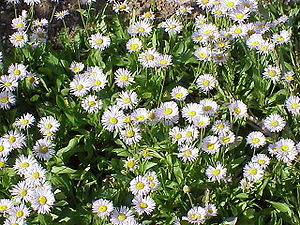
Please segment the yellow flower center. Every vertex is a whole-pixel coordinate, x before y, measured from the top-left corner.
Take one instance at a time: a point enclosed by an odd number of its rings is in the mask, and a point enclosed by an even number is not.
[[[195,38],[199,41],[203,40],[203,37],[199,35]]]
[[[228,2],[227,1],[226,6],[230,7],[234,7],[235,3],[234,5],[234,2]]]
[[[131,101],[131,99],[129,98],[124,98],[123,101],[125,103],[130,103]]]
[[[154,56],[150,54],[146,56],[146,60],[150,61],[153,60],[154,60]]]
[[[169,62],[166,60],[160,60],[160,64],[163,65],[165,65]]]
[[[258,138],[253,138],[252,141],[252,143],[257,144],[255,143],[259,143],[260,139]]]
[[[96,104],[96,102],[94,101],[89,101],[88,103],[89,107],[94,107]]]
[[[281,148],[282,151],[288,151],[289,150],[289,146],[287,145],[282,145]]]
[[[271,125],[274,126],[278,126],[279,124],[279,122],[275,120],[271,122]]]
[[[184,153],[185,156],[189,156],[193,153],[189,150],[185,150]]]
[[[249,170],[249,174],[252,175],[256,175],[257,173],[257,169],[255,168],[253,168]]]
[[[131,123],[131,117],[130,116],[126,116],[124,120],[125,123]]]
[[[278,36],[280,37],[277,37],[277,41],[282,42],[284,41],[284,38],[282,36]]]
[[[187,131],[185,134],[186,137],[192,137],[193,134],[192,131]]]
[[[175,96],[177,99],[181,99],[183,97],[183,93],[176,93]]]
[[[77,90],[81,90],[85,87],[81,84],[78,84],[76,87]]]
[[[112,124],[117,124],[118,123],[118,119],[117,119],[114,117],[113,117],[109,119],[109,122]]]
[[[207,35],[211,33],[211,30],[205,30],[203,33]]]
[[[45,124],[44,127],[44,128],[49,129],[50,129],[54,126],[52,124],[48,123],[49,124]]]
[[[119,219],[117,220],[123,221],[127,218],[125,214],[119,214],[117,218]]]
[[[34,179],[38,179],[40,176],[39,172],[34,172],[32,175],[32,176]]]
[[[44,196],[42,196],[38,198],[38,202],[42,205],[45,205],[47,202],[47,198]]]
[[[244,14],[240,13],[238,13],[235,15],[237,19],[242,19],[244,16]]]
[[[130,47],[131,50],[137,50],[139,47],[139,45],[137,44],[131,44]]]
[[[131,160],[127,162],[127,167],[132,169],[132,167],[133,169],[136,164],[134,160]]]
[[[196,111],[190,111],[187,113],[191,116],[196,116]]]
[[[146,30],[142,27],[141,27],[139,28],[138,29],[139,32],[144,32]]]
[[[174,135],[175,139],[179,139],[183,137],[182,136],[180,133],[178,133]]]
[[[168,115],[172,114],[173,110],[170,108],[166,108],[165,110],[165,114]]]
[[[243,33],[242,32],[242,29],[238,28],[237,27],[234,31],[234,33],[239,34]]]
[[[207,111],[211,110],[213,108],[210,106],[204,106],[204,110]]]
[[[10,143],[14,143],[16,140],[17,139],[13,136],[10,136],[8,140]]]
[[[148,204],[146,203],[142,203],[144,202],[140,203],[140,207],[143,208],[143,209],[148,207]]]
[[[1,103],[7,103],[9,101],[8,97],[5,96],[0,99]]]
[[[16,69],[16,71],[15,69],[13,73],[16,75],[20,75],[21,73],[22,72],[18,69]]]
[[[234,108],[233,110],[236,114],[240,114],[241,112],[240,108],[236,108],[238,107]]]
[[[214,149],[214,144],[212,143],[208,143],[207,145],[207,149],[211,150]]]
[[[131,138],[135,136],[135,132],[131,129],[126,131],[126,136],[129,138]]]
[[[25,214],[24,213],[23,211],[17,211],[16,213],[16,217],[20,218],[21,217]]]
[[[27,190],[23,189],[19,190],[19,195],[24,197],[25,196],[27,195]]]
[[[26,78],[26,82],[27,81],[30,83],[34,83],[35,79],[33,76],[29,76]]]
[[[153,176],[149,176],[146,178],[150,181],[153,181],[154,179],[154,177]]]
[[[8,87],[12,85],[12,83],[10,82],[6,82],[5,81],[4,86]]]
[[[48,147],[46,146],[42,146],[39,148],[39,152],[43,153],[44,154],[48,152]]]
[[[0,145],[0,152],[4,151],[4,146],[2,145]]]
[[[5,166],[5,162],[4,161],[0,161],[0,168],[4,167]]]
[[[107,206],[103,205],[98,207],[98,211],[102,213],[106,211],[107,211]]]
[[[228,137],[223,137],[222,140],[224,143],[228,143],[230,140],[230,138]]]
[[[138,182],[136,185],[136,188],[139,190],[143,189],[145,186],[146,185],[142,182]]]
[[[200,52],[199,54],[198,52],[198,56],[201,58],[204,58],[208,55],[204,52]]]
[[[265,160],[261,160],[263,159],[259,160],[258,159],[258,163],[261,165],[265,164]]]
[[[208,86],[210,83],[210,81],[208,80],[204,80],[203,83],[204,86]]]
[[[294,109],[297,109],[299,107],[297,103],[295,103],[290,106]]]
[[[18,23],[17,22],[16,27],[19,28],[23,27],[23,24],[22,23]]]
[[[29,167],[29,163],[28,162],[24,162],[20,164],[20,166],[21,168],[25,168]]]
[[[126,9],[126,5],[121,5],[123,4],[119,5],[118,9],[119,7],[119,10],[125,10]]]
[[[120,77],[120,81],[124,82],[128,81],[128,76],[127,75],[123,75]]]
[[[95,82],[94,80],[94,85],[96,86],[100,86],[102,82],[100,80],[96,80]]]
[[[1,205],[0,208],[1,211],[3,211],[7,209],[8,207],[5,205]]]
[[[146,117],[143,115],[139,115],[135,118],[139,121],[140,121],[144,119]]]
[[[277,76],[275,75],[277,74],[275,70],[270,70],[269,72],[268,70],[268,75],[271,77]]]
[[[150,154],[149,150],[143,150],[142,152],[142,156],[145,157],[151,156],[150,155]]]
[[[214,173],[212,174],[216,176],[220,174],[220,170],[218,169],[214,169],[212,173]]]
[[[25,119],[21,121],[22,126],[23,125],[27,125],[29,122],[30,121]]]
[[[22,41],[24,38],[24,36],[22,35],[16,35],[15,40],[18,41]]]
[[[175,24],[173,24],[169,25],[170,28],[173,29],[177,27]]]
[[[104,39],[98,38],[96,40],[95,38],[95,43],[98,45],[103,44],[104,41],[102,40]]]

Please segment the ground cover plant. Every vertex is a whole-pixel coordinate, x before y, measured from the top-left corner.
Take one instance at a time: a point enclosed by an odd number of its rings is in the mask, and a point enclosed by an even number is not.
[[[78,1],[78,14],[81,19],[80,25],[70,28],[65,21],[70,15],[68,10],[58,10],[62,2],[52,0],[53,11],[49,18],[37,18],[34,8],[41,0],[6,0],[5,4],[15,8],[15,17],[11,22],[12,32],[9,36],[10,45],[2,45],[0,87],[0,223],[7,225],[64,224],[77,225],[123,224],[128,225],[145,224],[300,224],[300,172],[299,161],[300,141],[299,126],[300,112],[299,79],[300,58],[299,53],[299,3],[294,1],[216,0],[173,0],[168,2],[176,5],[176,13],[169,18],[159,17],[153,0],[149,11],[139,12],[126,1],[108,1],[96,10],[94,6],[97,2],[93,0]],[[61,25],[55,39],[48,39],[48,29],[54,22]]]

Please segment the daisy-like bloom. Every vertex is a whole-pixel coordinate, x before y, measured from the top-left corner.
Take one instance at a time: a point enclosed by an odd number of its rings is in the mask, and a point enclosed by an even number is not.
[[[276,148],[275,155],[278,160],[282,160],[283,162],[288,163],[292,162],[296,157],[298,154],[294,141],[290,139],[283,139],[283,138],[281,139],[274,144],[276,144]]]
[[[28,41],[28,35],[23,31],[20,31],[13,33],[9,38],[10,41],[14,47],[18,47],[21,48],[25,46],[25,45]]]
[[[125,206],[121,206],[120,208],[115,208],[112,213],[110,218],[110,222],[113,224],[117,225],[118,224],[127,224],[128,221],[132,219],[134,219],[134,217],[133,213],[129,208]]]
[[[194,54],[200,62],[201,61],[209,61],[211,60],[212,52],[210,48],[208,47],[200,47],[196,49]]]
[[[14,63],[16,64],[11,64],[8,69],[8,71],[9,75],[14,76],[17,80],[21,80],[25,78],[28,72],[27,71],[27,67],[25,65],[21,64]]]
[[[22,155],[16,159],[14,166],[14,168],[17,172],[17,174],[21,175],[25,175],[26,172],[31,170],[35,165],[38,165],[38,163],[36,159],[31,155],[28,156]]]
[[[175,122],[178,121],[179,117],[179,112],[177,104],[173,101],[168,101],[170,102],[165,102],[161,104],[161,105],[158,109],[158,117],[159,117],[161,121],[166,120],[171,122]]]
[[[281,116],[275,113],[271,113],[264,121],[263,124],[266,128],[267,129],[271,132],[278,132],[282,131],[285,126],[286,122],[285,121]]]
[[[138,108],[136,109],[135,109],[131,115],[131,117],[134,123],[142,123],[146,122],[146,121],[148,117],[148,110],[145,108]]]
[[[252,148],[258,148],[264,146],[266,143],[266,139],[263,133],[258,131],[254,131],[250,133],[249,133],[247,137],[247,145],[248,143],[251,147]]]
[[[137,160],[133,159],[135,158],[130,157],[126,159],[124,163],[124,167],[130,171],[134,171],[137,167]]]
[[[16,96],[11,92],[0,92],[0,109],[4,109],[7,110],[9,109],[16,104]]]
[[[150,191],[149,183],[148,179],[140,175],[135,178],[131,180],[130,185],[130,191],[131,191],[133,195],[138,196],[143,196],[147,195]]]
[[[209,154],[213,154],[219,151],[220,147],[220,143],[219,142],[218,137],[211,135],[209,136],[208,136],[204,138],[203,138],[201,146],[201,149],[205,152]]]
[[[24,0],[24,1],[26,4],[31,6],[36,4],[36,5],[41,3],[41,0]]]
[[[241,100],[237,100],[233,102],[228,106],[230,112],[235,116],[238,117],[242,117],[246,116],[247,112],[247,107]]]
[[[248,179],[250,181],[256,181],[262,178],[264,173],[263,169],[261,167],[258,163],[250,162],[248,163],[247,163],[243,169],[243,174],[244,178]]]
[[[286,98],[285,105],[286,109],[287,107],[288,112],[289,112],[294,115],[297,114],[299,114],[300,110],[300,98],[297,96],[290,96],[290,98],[289,96],[287,100]]]
[[[150,21],[145,20],[142,20],[137,22],[132,25],[129,26],[127,30],[129,34],[133,36],[137,35],[144,36],[149,36],[151,34],[152,30],[152,25],[148,22]]]
[[[60,11],[57,11],[54,15],[57,20],[63,20],[66,16],[70,14],[68,10],[64,10]]]
[[[180,101],[184,101],[188,94],[188,90],[185,88],[181,86],[177,86],[173,88],[170,94],[172,99]]]
[[[125,116],[123,111],[118,107],[120,106],[113,105],[112,106],[108,106],[110,107],[103,113],[101,120],[102,125],[104,128],[105,129],[111,132],[115,130],[119,130],[123,128],[124,126],[124,120]]]
[[[34,116],[32,114],[28,113],[25,114],[23,114],[19,119],[18,117],[14,123],[14,125],[20,129],[20,130],[24,130],[29,128],[34,124],[35,120]]]
[[[49,22],[48,21],[48,20],[44,18],[39,18],[41,19],[35,19],[32,24],[32,27],[35,27],[33,28],[38,27],[47,27]]]
[[[253,183],[251,183],[248,179],[244,178],[239,182],[240,184],[240,188],[243,190],[251,190],[249,189],[253,188]]]
[[[26,171],[24,175],[25,177],[25,181],[29,183],[29,184],[33,186],[37,186],[44,182],[45,180],[45,175],[47,171],[38,164],[36,164],[32,166],[30,171]]]
[[[228,10],[232,10],[237,7],[240,3],[240,0],[224,0],[222,1],[221,2],[222,6],[223,6]]]
[[[150,189],[152,192],[157,190],[159,187],[160,182],[159,181],[155,172],[153,171],[148,171],[146,175],[145,176],[149,182],[149,185]]]
[[[103,72],[101,73],[96,73],[90,76],[88,80],[89,83],[92,90],[97,91],[97,92],[103,89],[106,85],[108,81],[107,82],[107,77]],[[89,74],[93,73],[92,71],[90,72],[86,72],[85,74],[89,73]]]
[[[136,106],[138,102],[137,99],[137,93],[131,90],[127,91],[122,91],[119,95],[119,97],[115,100],[117,101],[117,105],[122,109],[131,109],[135,106]]]
[[[238,7],[231,11],[231,14],[230,12],[229,16],[233,21],[240,23],[242,23],[250,16],[250,12],[248,8],[242,7]]]
[[[37,126],[42,134],[46,136],[47,136],[48,133],[52,133],[53,134],[57,132],[60,126],[60,123],[52,116],[45,116],[47,117],[42,117],[39,121],[37,125]]]
[[[33,31],[32,35],[30,37],[31,41],[36,42],[45,43],[47,41],[48,37],[46,30],[44,28],[38,27],[39,28],[35,28]]]
[[[12,76],[2,75],[0,78],[0,89],[5,92],[12,92],[16,90],[14,89],[16,89],[18,85],[18,81],[16,77]]]
[[[150,159],[153,158],[151,154],[151,151],[148,149],[142,149],[139,153],[142,157],[146,159]]]
[[[210,117],[205,115],[198,115],[200,116],[195,116],[192,120],[194,126],[201,129],[204,128],[206,128],[210,123]]]
[[[288,83],[292,82],[292,80],[293,82],[295,78],[294,77],[295,73],[292,71],[287,71],[289,72],[285,72],[282,77],[282,81],[283,80]]]
[[[198,156],[199,150],[196,148],[188,146],[183,146],[179,148],[178,158],[179,157],[185,164],[187,161],[191,162],[195,161]]]
[[[188,103],[187,105],[183,107],[182,111],[182,115],[186,120],[187,118],[188,122],[193,122],[193,119],[200,115],[202,115],[202,112],[200,104],[194,103]]]
[[[138,127],[128,126],[126,127],[120,131],[121,135],[121,139],[128,145],[131,145],[139,142],[141,139],[142,138],[140,134],[139,129]]]
[[[150,215],[153,211],[155,209],[156,205],[154,201],[151,197],[147,196],[146,197],[140,196],[135,196],[135,197],[132,201],[133,207],[139,215],[145,214]]]
[[[132,72],[124,68],[120,68],[116,70],[114,74],[115,80],[116,85],[121,88],[127,87],[129,85],[134,82],[134,78]]]
[[[14,206],[8,210],[8,214],[12,217],[14,217],[20,219],[25,219],[30,215],[30,211],[26,205],[22,203],[23,204],[17,205],[19,206]]]
[[[203,35],[204,34],[200,31],[202,30],[195,30],[197,31],[193,32],[192,37],[193,42],[196,43],[205,43],[207,40],[207,36]]]
[[[13,202],[9,199],[0,199],[0,213],[8,213],[9,210],[13,208]]]
[[[40,80],[37,74],[35,73],[29,73],[31,72],[27,73],[27,75],[25,79],[27,85],[31,88],[36,88],[40,82]]]
[[[53,205],[55,201],[54,195],[51,190],[44,188],[38,188],[40,189],[36,189],[31,196],[30,202],[33,209],[34,210],[38,212],[36,213],[42,214],[46,214],[50,212]]]
[[[103,218],[109,216],[114,209],[113,204],[111,201],[104,199],[97,199],[99,200],[95,200],[92,204],[92,212],[96,214],[98,217]]]
[[[210,165],[208,167],[205,172],[206,175],[210,181],[216,181],[220,182],[220,181],[225,179],[226,177],[227,170],[223,165],[222,163],[218,162],[216,162],[216,166],[214,167]]]
[[[214,101],[209,99],[204,99],[200,101],[199,104],[203,115],[212,116],[214,116],[217,112],[217,111],[219,108],[218,104]]]
[[[25,225],[25,220],[21,218],[11,217],[10,217],[5,220],[3,225]]]
[[[225,120],[216,120],[213,125],[211,130],[215,133],[218,134],[220,134],[228,132],[230,129],[230,125],[229,121]]]
[[[10,130],[3,136],[4,140],[8,143],[10,148],[13,149],[20,149],[25,146],[26,137],[21,132],[14,130]]]
[[[152,49],[147,49],[146,51],[140,54],[139,55],[139,59],[138,57],[139,62],[143,65],[142,66],[146,67],[153,68],[156,66],[157,59],[159,56],[160,55],[156,50]]]
[[[0,170],[4,168],[6,165],[7,159],[9,159],[5,156],[0,156]]]
[[[180,33],[183,28],[183,26],[178,20],[170,18],[171,19],[168,19],[164,22],[161,24],[162,29],[163,27],[165,31],[165,32],[169,32],[175,34],[176,34]]]
[[[184,141],[184,142],[188,144],[193,142],[193,141],[197,139],[199,132],[196,127],[197,126],[194,126],[190,125],[186,127],[182,130]]]
[[[197,29],[198,27],[198,29],[202,27],[204,23],[205,25],[207,22],[207,20],[204,15],[201,14],[199,15],[195,18],[195,25]],[[206,1],[208,0],[203,0]]]
[[[253,34],[247,39],[246,43],[247,47],[251,49],[258,49],[260,45],[264,42],[264,40],[261,34]]]
[[[18,31],[22,31],[26,29],[26,22],[24,18],[20,17],[16,18],[15,17],[12,21],[12,25],[11,23],[12,28],[18,30]]]
[[[109,47],[109,46],[111,42],[110,38],[100,33],[96,33],[96,34],[91,35],[89,42],[89,43],[91,46],[91,47],[102,51],[103,50],[108,47]]]
[[[126,0],[122,2],[114,2],[113,9],[116,13],[123,12],[129,13],[130,11],[130,7],[127,2]]]
[[[184,142],[184,135],[182,129],[181,129],[178,127],[174,127],[170,130],[169,134],[171,138],[172,142],[172,143],[176,143],[180,144]]]
[[[267,168],[270,162],[270,158],[267,155],[263,154],[256,154],[258,155],[254,155],[251,160],[254,163],[258,163],[261,167],[262,168],[264,169]]]
[[[142,14],[141,17],[142,18],[146,20],[154,20],[155,18],[155,14],[150,10],[151,11],[147,11]]]
[[[197,0],[197,3],[200,8],[205,9],[209,9],[214,6],[213,1],[211,0]]]
[[[172,65],[172,57],[171,55],[163,54],[165,55],[161,54],[157,57],[156,62],[156,67],[161,68],[165,68],[171,65]]]
[[[84,76],[76,76],[70,83],[70,91],[74,96],[79,97],[85,96],[90,90],[91,88],[91,83],[89,78]]]
[[[221,133],[220,133],[218,137],[219,141],[221,145],[227,146],[235,141],[236,138],[233,132],[229,131]]]
[[[55,154],[54,145],[50,139],[44,138],[45,139],[41,139],[37,140],[33,148],[33,152],[37,158],[38,158],[45,161],[45,160],[49,160]]]
[[[102,101],[95,95],[90,95],[86,97],[82,100],[82,101],[81,105],[84,110],[89,113],[94,113],[99,111],[99,110],[102,106]]]
[[[84,64],[81,62],[79,62],[73,61],[70,66],[69,69],[76,74],[81,72],[81,70],[82,72],[84,68]]]
[[[291,35],[291,32],[286,30],[282,30],[279,34],[273,34],[272,39],[273,40],[275,44],[279,44],[279,45],[281,44],[288,43],[290,39]]]
[[[204,208],[206,212],[206,216],[217,216],[217,209],[215,205],[211,203],[207,203],[209,204],[206,204],[205,208]]]
[[[142,47],[142,43],[140,39],[138,38],[131,38],[126,44],[126,48],[130,53],[139,51],[139,49],[140,51]]]
[[[11,190],[11,193],[13,197],[13,199],[17,202],[21,202],[26,201],[24,202],[29,202],[33,191],[32,186],[30,185],[25,181],[21,181],[14,185],[13,186]]]
[[[281,73],[279,67],[275,66],[273,66],[269,65],[268,67],[264,69],[263,76],[270,79],[274,82],[275,82],[279,81]]]
[[[0,157],[5,157],[9,155],[12,150],[12,149],[6,139],[2,138],[0,138]]]
[[[200,32],[203,36],[205,40],[212,41],[219,38],[216,38],[219,36],[218,29],[216,25],[210,23],[208,24],[203,24],[200,28]]]
[[[260,43],[257,49],[259,54],[265,55],[269,53],[270,51],[274,50],[274,44],[267,41],[262,41],[264,42]]]
[[[196,206],[192,208],[187,212],[187,216],[185,216],[181,219],[187,221],[192,224],[196,224],[199,225],[203,223],[206,219],[206,211],[203,207],[197,206]]]
[[[190,7],[182,5],[176,10],[176,15],[181,16],[186,16],[191,14],[193,9],[195,8],[191,7]]]

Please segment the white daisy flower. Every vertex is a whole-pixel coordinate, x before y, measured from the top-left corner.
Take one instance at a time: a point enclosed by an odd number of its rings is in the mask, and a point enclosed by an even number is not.
[[[198,115],[200,116],[195,116],[192,120],[194,126],[201,129],[204,128],[206,128],[210,123],[210,117],[205,115]]]
[[[45,176],[47,171],[38,164],[36,164],[32,166],[30,171],[27,171],[24,173],[25,181],[29,183],[29,184],[33,186],[37,186],[44,182],[45,180]]]
[[[138,102],[137,97],[137,93],[131,90],[127,91],[121,91],[123,92],[119,93],[119,97],[116,99],[117,103],[116,104],[121,108],[125,110],[126,109],[131,109],[135,106],[136,106]]]
[[[147,121],[149,112],[148,111],[146,108],[139,108],[135,109],[131,115],[131,117],[134,123],[143,123]]]
[[[214,6],[214,5],[212,0],[198,0],[196,1],[200,8],[203,9],[209,9]]]
[[[152,192],[156,191],[159,187],[160,183],[157,177],[156,172],[152,171],[148,171],[146,175],[145,176],[149,182],[149,185],[150,189]]]
[[[95,200],[92,204],[92,212],[96,214],[98,217],[103,218],[109,216],[114,209],[112,202],[108,200],[104,199],[97,199],[99,200]]]
[[[165,68],[171,65],[172,65],[172,57],[171,55],[163,54],[165,55],[161,54],[157,57],[156,62],[156,67],[161,68]]]
[[[84,110],[89,113],[94,113],[99,111],[99,110],[102,106],[102,101],[95,95],[90,95],[86,97],[82,100],[82,101],[81,105]]]
[[[25,220],[22,218],[12,217],[10,217],[5,220],[3,225],[25,225]]]
[[[285,106],[290,113],[296,115],[294,114],[299,114],[300,110],[300,98],[297,96],[291,96],[287,98],[285,102]]]
[[[47,136],[48,133],[52,133],[52,134],[57,132],[60,126],[60,123],[52,116],[48,116],[40,118],[39,122],[38,122],[37,126],[42,134],[46,136]]]
[[[5,167],[6,167],[7,160],[8,160],[7,156],[0,156],[0,170],[4,168]]]
[[[176,15],[181,16],[186,16],[191,14],[193,9],[195,8],[191,7],[190,7],[182,5],[176,10]],[[184,0],[180,0],[182,1]],[[188,1],[190,0],[186,0]]]
[[[103,128],[111,132],[115,130],[119,130],[123,128],[124,126],[124,120],[125,116],[123,111],[117,106],[116,105],[112,105],[104,112],[102,116],[101,121]]]
[[[29,202],[33,191],[32,186],[30,185],[25,181],[21,181],[14,185],[12,186],[11,193],[13,197],[13,199],[17,202],[21,202],[26,201],[24,202]]]
[[[181,129],[178,127],[174,127],[170,130],[169,134],[172,140],[172,143],[176,143],[180,144],[184,142],[184,135],[182,129]]]
[[[30,215],[30,211],[28,207],[25,204],[21,203],[20,205],[16,206],[14,206],[8,210],[8,214],[12,217],[20,219],[25,219]]]
[[[273,34],[272,39],[273,40],[275,44],[280,44],[278,45],[284,44],[289,42],[291,37],[291,32],[287,30],[283,30],[278,34]]]
[[[269,65],[268,67],[264,69],[263,76],[267,78],[273,80],[271,81],[275,82],[279,81],[281,73],[279,67],[275,66],[273,66]]]
[[[148,22],[150,21],[144,20],[140,20],[142,21],[139,21],[130,26],[129,26],[127,30],[129,34],[134,36],[136,35],[145,36],[149,36],[151,34],[152,30],[152,25]]]
[[[31,155],[28,156],[22,155],[17,158],[13,167],[17,172],[17,174],[21,175],[25,175],[26,172],[32,170],[33,167],[38,164],[37,160]]]
[[[9,109],[16,104],[16,96],[11,92],[0,92],[0,109],[8,110]]]
[[[193,122],[193,118],[196,118],[196,116],[202,115],[202,112],[200,104],[194,103],[188,103],[187,105],[183,107],[182,111],[182,115],[186,120],[187,118],[188,122]]]
[[[9,199],[0,199],[0,213],[8,213],[9,209],[10,211],[14,206],[13,202]]]
[[[247,39],[246,44],[249,47],[247,48],[254,49],[259,49],[259,47],[264,41],[264,40],[261,34],[253,34]]]
[[[217,209],[215,205],[211,203],[207,203],[205,206],[205,208],[204,208],[206,212],[206,216],[217,216]]]
[[[15,76],[11,76],[3,75],[0,77],[0,89],[5,92],[11,92],[15,91],[18,86],[18,81],[16,77]]]
[[[283,139],[283,138],[281,139],[274,144],[276,144],[276,148],[275,155],[278,160],[282,160],[283,162],[288,163],[292,162],[296,157],[298,154],[294,141],[290,139]]]
[[[61,11],[57,11],[54,15],[54,17],[58,20],[63,20],[66,16],[70,14],[71,13],[67,10],[63,10]]]
[[[170,102],[163,102],[159,108],[158,109],[158,117],[159,117],[161,121],[166,120],[173,122],[174,122],[178,121],[179,117],[179,111],[178,107],[176,103],[172,101],[168,101]]]
[[[183,146],[179,148],[178,158],[179,157],[185,164],[187,161],[191,162],[195,161],[198,156],[199,152],[200,151],[196,148],[188,146]]]
[[[89,45],[90,43],[91,47],[97,49],[101,51],[105,49],[110,46],[111,41],[109,37],[105,36],[104,35],[100,33],[98,33],[91,35],[91,36],[89,40]]]
[[[197,30],[195,31],[194,31],[192,35],[192,39],[194,43],[205,43],[207,40],[207,36],[204,35],[201,31],[202,30]]]
[[[243,174],[244,178],[248,179],[250,181],[256,181],[262,178],[264,174],[264,172],[260,165],[258,163],[248,162],[243,169]]]
[[[173,88],[170,94],[172,99],[180,101],[184,101],[188,94],[188,90],[185,88],[181,86],[177,86]]]
[[[35,73],[28,73],[25,79],[27,85],[31,88],[36,88],[40,82],[40,80],[37,74]]]
[[[219,134],[218,138],[221,145],[227,146],[235,141],[236,138],[234,133],[230,131],[226,131],[228,132],[223,132]]]
[[[73,61],[70,66],[69,69],[76,74],[81,72],[81,70],[82,72],[84,68],[84,64],[81,62],[77,62]]]
[[[287,71],[289,72],[285,72],[282,77],[282,81],[283,80],[288,83],[289,83],[295,80],[294,75],[295,77],[295,73],[292,71]]]
[[[0,138],[0,157],[5,157],[9,155],[12,150],[12,149],[6,139],[2,138]]]
[[[234,116],[239,117],[243,117],[247,115],[247,107],[241,100],[237,100],[233,102],[228,106],[229,110]]]
[[[274,44],[271,43],[267,41],[262,41],[262,43],[260,43],[257,49],[259,54],[265,55],[274,50]]]
[[[44,28],[39,27],[34,29],[32,35],[31,33],[30,39],[32,42],[45,43],[47,41],[48,37],[47,32]]]
[[[86,95],[90,91],[91,87],[91,83],[89,79],[90,78],[88,78],[84,76],[76,76],[70,83],[70,91],[74,96],[78,97],[82,97]]]
[[[114,73],[115,81],[116,85],[121,88],[122,88],[126,87],[134,82],[134,78],[132,72],[124,68],[120,68]]]
[[[33,148],[33,152],[37,158],[38,158],[45,161],[50,159],[55,154],[54,145],[51,140],[47,139],[48,138],[45,138],[37,140]]]
[[[189,144],[190,143],[191,143],[198,138],[199,131],[197,130],[196,126],[194,126],[190,125],[186,127],[182,130],[184,141],[184,142]]]
[[[156,50],[152,49],[148,49],[142,53],[139,54],[138,60],[142,65],[142,66],[146,67],[153,68],[156,66],[157,58],[159,58],[159,54],[160,55]]]
[[[141,139],[140,131],[138,127],[126,126],[128,127],[126,127],[120,131],[121,136],[120,136],[123,141],[128,145],[131,145],[139,142]]]
[[[222,163],[218,162],[216,162],[216,166],[214,167],[210,165],[206,170],[205,173],[209,180],[214,182],[215,181],[221,182],[220,181],[225,179],[226,177],[227,170],[223,165]]]
[[[122,12],[126,12],[126,13],[130,12],[130,7],[127,2],[127,0],[126,0],[122,2],[114,2],[113,9],[116,13]]]
[[[247,145],[248,143],[251,147],[252,148],[258,148],[264,146],[266,143],[266,139],[263,133],[258,131],[254,131],[250,133],[249,133],[246,139],[247,141]]]
[[[40,189],[36,189],[33,193],[30,200],[31,206],[33,209],[34,210],[38,212],[36,213],[42,214],[46,214],[50,212],[53,205],[55,201],[54,195],[51,190],[43,188],[38,188]]]
[[[198,27],[198,29],[202,27],[204,23],[205,25],[207,22],[207,18],[205,18],[205,16],[201,14],[199,15],[195,18],[195,25],[197,29]],[[209,0],[202,0],[205,1],[209,2]]]
[[[18,47],[21,48],[25,46],[25,45],[28,41],[28,35],[23,31],[20,31],[13,33],[9,38],[10,41],[14,47]]]
[[[27,114],[23,114],[19,119],[18,117],[14,123],[15,126],[22,130],[28,129],[29,128],[34,124],[35,120],[35,119],[33,115],[29,113],[25,113]]]
[[[213,125],[211,129],[215,134],[220,134],[228,132],[230,129],[230,125],[229,121],[225,120],[216,120]]]
[[[31,6],[36,4],[37,5],[41,3],[41,0],[24,0],[24,1],[27,5]]]
[[[138,38],[131,38],[126,44],[126,48],[130,53],[139,51],[139,49],[140,51],[142,47],[142,43],[140,39]]]
[[[10,148],[13,149],[20,149],[24,147],[26,143],[26,139],[25,135],[18,131],[14,130],[9,130],[3,137],[6,142],[8,143]]]
[[[247,26],[246,26],[242,23],[243,24],[234,25],[229,28],[229,32],[234,40],[236,38],[241,38],[247,35],[247,30],[248,32]]]
[[[263,121],[263,125],[271,132],[278,132],[282,131],[285,126],[286,122],[285,121],[279,114],[273,113],[272,113]]]
[[[110,218],[110,222],[115,225],[120,224],[128,224],[126,223],[130,220],[135,218],[134,217],[133,213],[129,208],[125,206],[121,206],[120,208],[115,208],[112,213]]]
[[[150,10],[151,11],[147,11],[142,14],[141,17],[142,18],[146,20],[154,20],[155,18],[155,14]]]
[[[217,110],[219,109],[219,105],[214,101],[209,99],[204,99],[199,102],[199,103],[202,113],[203,114],[209,116],[215,116],[213,115],[217,114]]]
[[[219,151],[220,147],[220,143],[219,142],[218,137],[211,135],[210,136],[206,136],[202,141],[201,146],[202,151],[203,151],[209,154],[213,154]]]
[[[98,91],[103,90],[106,85],[108,81],[107,82],[107,78],[105,74],[103,73],[96,73],[92,75],[91,75],[88,80],[89,80],[90,85],[91,89],[98,92]],[[90,73],[92,73],[91,71]]]
[[[28,72],[27,70],[27,66],[26,66],[22,64],[14,63],[16,64],[11,64],[8,69],[8,71],[9,75],[13,76],[18,79],[16,80],[21,80],[25,78],[26,77]]]
[[[130,186],[129,188],[133,195],[138,196],[144,196],[148,194],[149,194],[150,190],[149,183],[148,179],[144,177],[139,175],[130,181]]]
[[[187,221],[192,224],[199,224],[197,225],[203,224],[203,223],[206,219],[206,210],[202,207],[198,206],[194,206],[196,207],[192,207],[187,213],[187,216],[182,217],[182,220]],[[199,3],[200,0],[198,0]]]
[[[139,215],[145,214],[150,215],[153,211],[155,209],[156,205],[154,201],[151,197],[147,196],[145,197],[139,196],[135,196],[135,197],[132,201],[133,207]]]
[[[183,28],[183,26],[178,20],[170,18],[171,19],[168,19],[161,24],[161,27],[164,28],[165,32],[169,32],[175,34],[176,34],[180,33]]]
[[[262,168],[264,169],[267,168],[270,162],[270,158],[267,155],[263,154],[256,154],[258,155],[254,155],[251,160],[251,162],[256,163],[258,163],[261,167]]]
[[[200,62],[201,61],[209,61],[211,60],[212,52],[210,48],[208,47],[200,47],[196,49],[194,54]]]
[[[128,169],[130,171],[134,171],[137,167],[138,163],[137,165],[137,160],[133,159],[135,158],[130,157],[126,159],[124,163],[124,167]]]
[[[253,183],[251,183],[248,179],[244,178],[239,182],[240,184],[240,186],[242,190],[251,190],[249,189],[253,188]]]

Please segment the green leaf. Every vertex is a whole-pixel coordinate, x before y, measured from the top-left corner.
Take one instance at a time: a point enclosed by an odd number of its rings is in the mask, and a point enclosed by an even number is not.
[[[289,207],[286,203],[276,202],[268,200],[265,201],[271,203],[273,207],[281,212],[284,212],[291,213],[291,209]]]
[[[52,166],[51,172],[57,174],[69,174],[74,173],[77,171],[75,170],[65,166],[54,166],[53,168]]]

